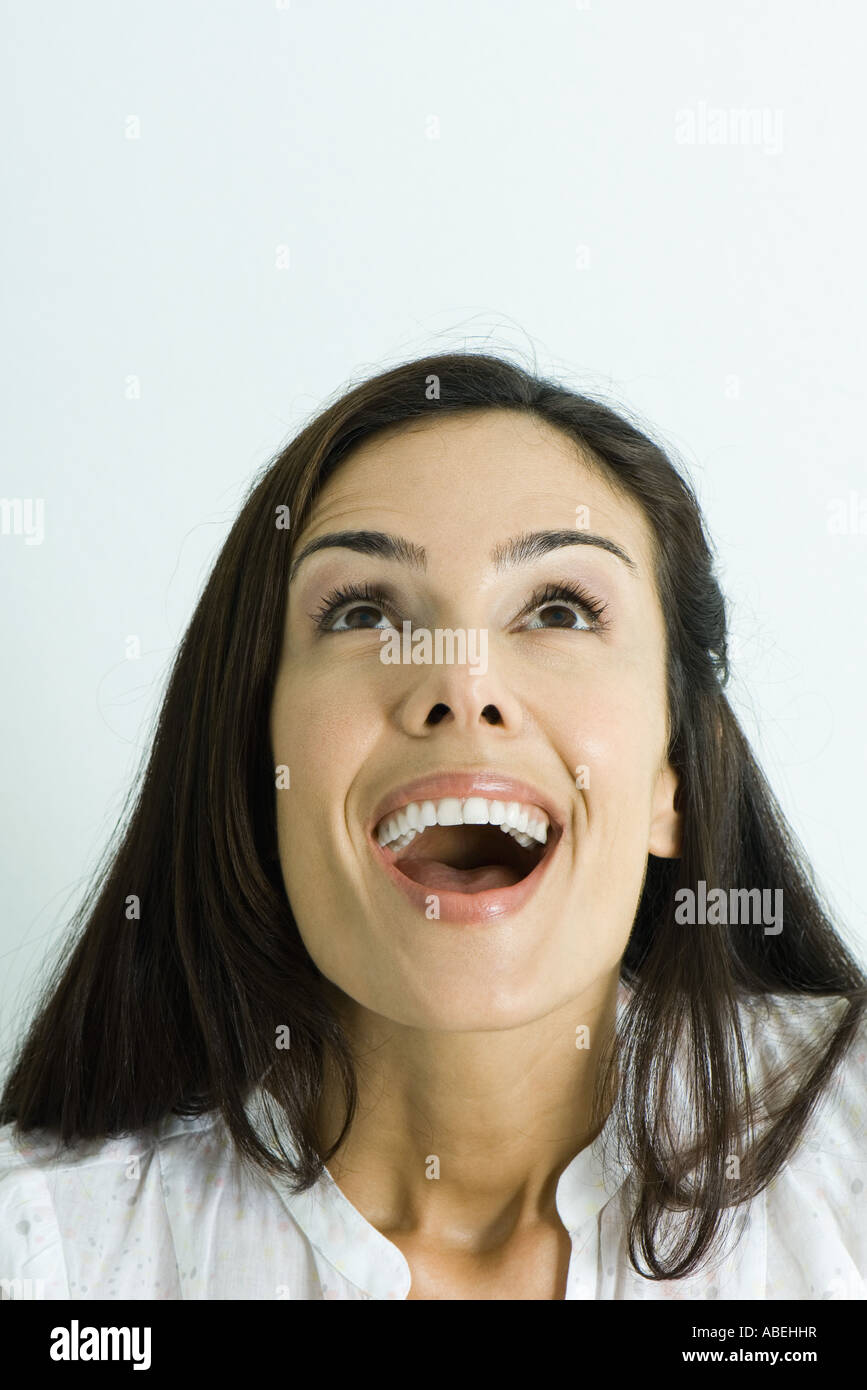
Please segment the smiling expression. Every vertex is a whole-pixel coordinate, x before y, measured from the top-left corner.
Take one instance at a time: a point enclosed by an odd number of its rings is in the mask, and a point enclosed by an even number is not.
[[[618,968],[637,908],[649,854],[678,854],[681,823],[673,804],[677,780],[667,761],[665,626],[654,581],[651,534],[640,509],[564,434],[536,418],[497,409],[390,428],[356,447],[325,484],[296,542],[271,718],[273,763],[289,767],[291,785],[276,792],[278,841],[284,884],[306,949],[325,977],[358,1004],[408,1026],[479,1030],[517,1026],[563,1005]],[[417,628],[486,632],[487,667],[475,675],[467,664],[384,662],[382,636],[406,622]],[[591,524],[575,528],[579,507]]]

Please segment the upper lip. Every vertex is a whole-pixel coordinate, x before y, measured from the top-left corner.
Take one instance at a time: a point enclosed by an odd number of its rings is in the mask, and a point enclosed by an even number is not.
[[[558,834],[564,826],[564,814],[548,795],[532,784],[507,774],[491,770],[477,771],[451,771],[445,770],[421,777],[404,784],[385,794],[376,807],[368,829],[371,834],[382,820],[392,812],[413,802],[428,800],[436,801],[448,797],[463,799],[473,796],[536,805],[545,811],[552,826]]]

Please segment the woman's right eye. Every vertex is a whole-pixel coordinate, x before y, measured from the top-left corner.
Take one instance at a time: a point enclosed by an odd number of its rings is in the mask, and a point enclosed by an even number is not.
[[[333,591],[325,597],[318,611],[309,615],[321,631],[336,632],[374,630],[393,625],[386,616],[394,609],[386,594],[380,592],[378,586],[352,584]]]
[[[368,603],[364,604],[355,603],[344,608],[342,612],[338,609],[340,615],[335,622],[330,616],[322,625],[330,631],[355,631],[369,629],[374,630],[381,627],[393,625],[378,605]],[[380,621],[375,620],[378,614]]]

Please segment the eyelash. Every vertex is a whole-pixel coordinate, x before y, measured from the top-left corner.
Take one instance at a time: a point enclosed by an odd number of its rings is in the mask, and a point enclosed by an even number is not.
[[[583,609],[585,616],[589,616],[592,625],[587,629],[544,629],[551,631],[603,631],[608,625],[604,618],[607,605],[594,598],[580,585],[572,581],[560,581],[546,584],[535,591],[525,607],[518,616],[523,618],[545,604],[559,601]],[[385,591],[375,584],[352,584],[334,590],[326,596],[317,612],[309,615],[320,630],[330,631],[328,624],[342,608],[353,602],[364,602],[379,607],[387,616],[397,617],[391,602]],[[370,631],[375,629],[353,629],[357,631]]]

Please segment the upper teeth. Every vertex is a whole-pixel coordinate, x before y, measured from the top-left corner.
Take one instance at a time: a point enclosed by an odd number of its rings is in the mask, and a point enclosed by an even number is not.
[[[413,802],[386,816],[376,828],[378,844],[395,849],[401,848],[427,827],[436,825],[485,824],[498,825],[503,832],[511,834],[522,846],[527,847],[534,842],[545,843],[549,826],[548,815],[537,806],[473,796],[465,799],[445,798],[436,802],[429,800],[419,803]]]

